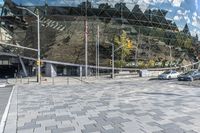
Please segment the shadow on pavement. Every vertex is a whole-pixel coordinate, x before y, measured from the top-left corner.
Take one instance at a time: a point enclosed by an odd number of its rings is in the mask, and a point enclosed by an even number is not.
[[[151,78],[148,80],[160,80],[157,78]]]
[[[182,95],[171,93],[161,93],[151,92],[153,93],[144,92],[143,94],[155,95],[159,95],[172,96],[182,96]]]

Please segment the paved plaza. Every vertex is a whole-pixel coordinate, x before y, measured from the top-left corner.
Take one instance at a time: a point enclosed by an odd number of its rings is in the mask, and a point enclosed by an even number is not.
[[[7,120],[4,133],[86,133],[200,133],[200,87],[177,84],[177,81],[161,81],[135,78],[133,79],[121,79],[113,80],[109,79],[96,82],[95,81],[87,83],[69,85],[39,85],[33,84],[17,85],[15,87]]]

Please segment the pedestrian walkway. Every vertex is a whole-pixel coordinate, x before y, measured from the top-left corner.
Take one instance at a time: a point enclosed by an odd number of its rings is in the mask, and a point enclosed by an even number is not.
[[[14,91],[4,133],[69,133],[138,133],[196,133],[200,132],[200,98],[200,88],[189,86],[178,85],[174,82],[168,81],[164,82],[156,81],[150,81],[143,79],[128,79],[106,80],[104,79],[97,82],[93,81],[87,84],[59,85],[46,85],[28,84],[16,86]]]

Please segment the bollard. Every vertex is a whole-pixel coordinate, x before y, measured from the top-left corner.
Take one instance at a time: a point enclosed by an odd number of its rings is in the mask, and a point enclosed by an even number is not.
[[[69,77],[67,77],[67,85],[69,85]]]
[[[80,80],[82,84],[82,66],[80,66]]]
[[[42,76],[40,74],[40,81],[39,83],[41,86],[42,82]]]
[[[52,85],[55,85],[54,77],[52,77]]]
[[[29,76],[28,79],[28,85],[30,81],[29,80]]]
[[[15,79],[15,83],[17,83],[17,79],[18,80],[16,75]]]
[[[8,83],[8,76],[4,77],[6,78],[6,83]]]
[[[20,81],[21,84],[22,82],[22,76],[19,78],[21,78]]]

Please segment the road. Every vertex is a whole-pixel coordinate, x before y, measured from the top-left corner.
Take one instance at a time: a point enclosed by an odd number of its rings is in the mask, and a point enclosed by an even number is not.
[[[12,90],[12,86],[8,86],[10,87],[6,87],[0,88],[0,121],[1,119],[7,104],[10,94]]]
[[[178,81],[172,80],[166,81],[150,80],[138,78],[126,79],[107,80],[101,79],[98,81],[93,81],[88,84],[76,85],[44,85],[40,86],[35,84],[21,85],[16,86],[11,103],[11,107],[4,133],[10,133],[14,132],[21,133],[62,133],[66,132],[75,133],[132,133],[200,133],[200,87],[176,84],[179,82]]]

